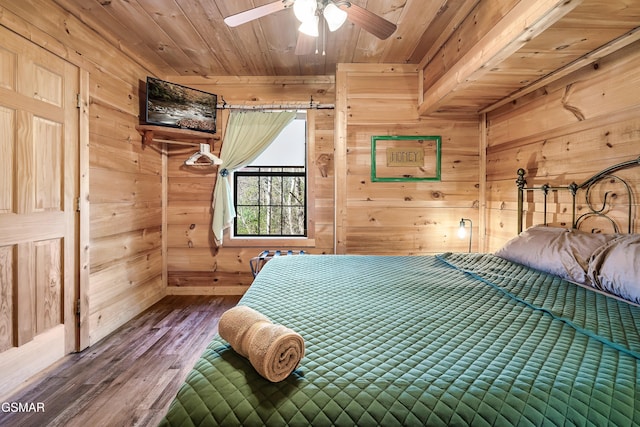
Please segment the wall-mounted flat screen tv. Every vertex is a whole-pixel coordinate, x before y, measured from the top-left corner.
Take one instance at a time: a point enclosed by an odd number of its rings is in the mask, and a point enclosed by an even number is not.
[[[170,82],[147,76],[146,89],[146,115],[145,120],[149,124],[216,133],[216,117],[217,95]]]

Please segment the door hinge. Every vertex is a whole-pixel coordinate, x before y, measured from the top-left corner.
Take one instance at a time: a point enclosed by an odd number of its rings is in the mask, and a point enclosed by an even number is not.
[[[80,212],[80,197],[76,197],[75,201],[76,205],[75,208],[76,212]]]
[[[78,93],[76,95],[77,103],[77,107],[79,110],[82,106],[82,101],[80,93]]]

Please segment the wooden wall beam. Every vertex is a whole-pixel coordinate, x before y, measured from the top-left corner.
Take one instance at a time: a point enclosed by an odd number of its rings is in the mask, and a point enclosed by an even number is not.
[[[333,248],[335,254],[342,254],[346,253],[346,233],[345,224],[346,220],[347,174],[347,96],[348,73],[343,64],[338,64],[336,72],[336,103],[334,153],[334,176],[335,182],[334,193],[335,207],[334,230],[334,243]]]
[[[534,1],[522,0],[514,7],[493,27],[489,29],[476,45],[460,58],[456,63],[422,94],[423,100],[418,109],[420,115],[427,115],[435,112],[458,92],[468,87],[523,46],[580,4],[582,0],[542,0]],[[493,7],[487,2],[485,7]],[[425,70],[430,66],[426,64]]]

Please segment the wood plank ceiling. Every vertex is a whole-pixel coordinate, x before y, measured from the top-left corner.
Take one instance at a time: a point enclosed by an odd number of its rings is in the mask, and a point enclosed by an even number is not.
[[[315,76],[335,74],[336,63],[413,63],[428,76],[435,76],[433,82],[425,82],[426,89],[453,66],[447,61],[476,53],[472,49],[482,50],[482,34],[472,34],[492,19],[497,22],[520,4],[539,0],[386,0],[350,0],[398,25],[396,32],[386,40],[380,40],[349,21],[334,33],[327,33],[324,49],[327,54],[295,55],[298,21],[291,10],[286,9],[234,28],[229,27],[222,21],[227,16],[273,2],[273,0],[53,0],[126,53],[138,59],[161,77],[172,76]],[[469,75],[472,79],[456,84],[436,111],[477,112],[521,94],[535,90],[548,80],[579,66],[583,66],[638,39],[640,20],[640,0],[558,0],[556,8],[567,8],[571,11],[544,25],[545,31],[523,42],[513,39],[511,45],[519,44],[518,50],[498,52],[505,57],[497,64],[492,61],[490,69],[483,69],[481,64]],[[526,30],[519,36],[526,38]]]
[[[260,76],[279,75],[326,75],[335,73],[335,64],[359,62],[419,63],[430,46],[430,39],[434,30],[439,33],[464,17],[464,11],[468,12],[478,0],[353,0],[357,4],[399,25],[396,33],[386,40],[382,41],[348,21],[336,32],[327,34],[325,47],[326,55],[295,55],[298,22],[290,9],[280,11],[252,22],[233,28],[228,27],[222,20],[226,17],[275,0],[53,0],[115,44],[134,53],[143,60],[156,66],[164,75],[226,75],[237,76],[256,75]]]

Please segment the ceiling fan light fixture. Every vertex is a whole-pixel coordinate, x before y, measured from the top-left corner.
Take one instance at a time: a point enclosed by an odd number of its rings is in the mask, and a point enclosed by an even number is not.
[[[296,0],[293,4],[293,8],[294,14],[299,21],[303,24],[311,19],[311,18],[316,16],[317,4],[317,0]]]
[[[341,9],[333,3],[328,3],[325,7],[323,11],[323,15],[327,23],[329,30],[333,32],[340,28],[346,20],[348,15],[347,12]]]
[[[303,21],[298,30],[303,33],[309,36],[315,37],[319,37],[319,31],[318,27],[319,21],[319,17],[314,15],[309,19]]]

